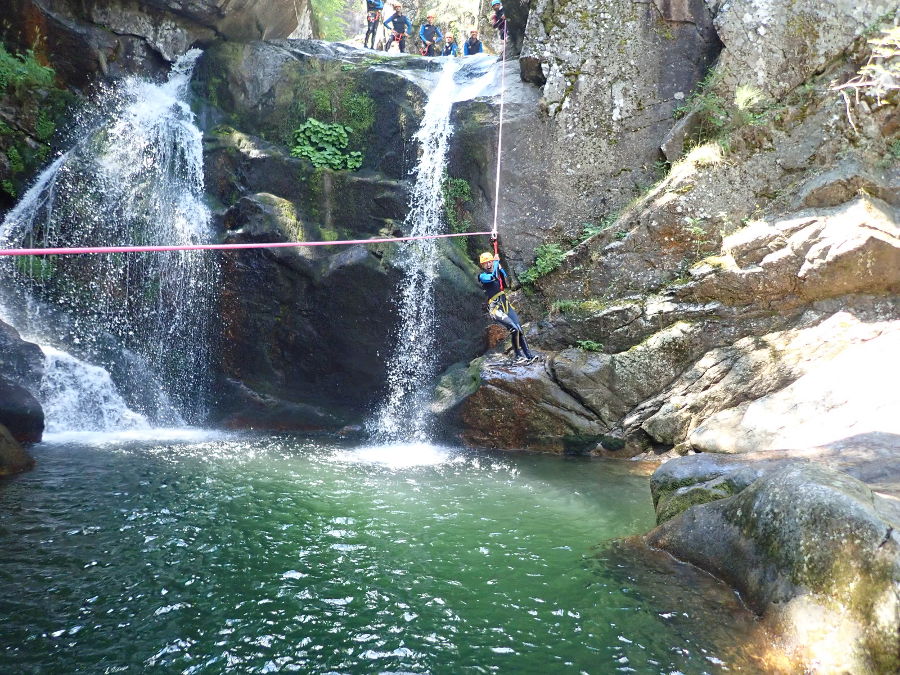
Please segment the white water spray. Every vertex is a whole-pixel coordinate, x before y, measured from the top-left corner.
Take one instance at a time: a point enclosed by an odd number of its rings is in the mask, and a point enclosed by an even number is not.
[[[176,406],[192,421],[200,421],[208,392],[209,326],[218,272],[213,253],[174,252],[99,256],[25,257],[0,261],[6,281],[0,288],[0,314],[29,340],[54,346],[48,361],[50,379],[40,389],[49,413],[94,430],[138,423],[144,416],[159,424],[182,422]],[[0,226],[0,247],[57,247],[123,245],[199,244],[211,241],[210,215],[204,197],[202,139],[187,101],[191,75],[200,52],[193,49],[178,60],[166,82],[159,84],[136,77],[127,78],[103,91],[92,112],[81,115],[76,144],[47,168]],[[86,386],[100,377],[88,369],[102,365],[112,376],[128,405],[140,413],[111,411],[90,419],[81,414],[84,399],[116,409],[121,403],[107,393],[63,392],[64,387]],[[86,381],[69,376],[83,359]],[[67,362],[59,350],[81,357]]]

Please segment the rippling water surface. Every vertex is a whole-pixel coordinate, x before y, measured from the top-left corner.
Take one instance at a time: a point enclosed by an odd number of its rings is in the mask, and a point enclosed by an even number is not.
[[[57,436],[34,448],[36,471],[0,482],[0,669],[4,672],[132,672],[475,673],[754,672],[745,654],[755,626],[733,595],[702,575],[632,547],[604,545],[610,539],[648,530],[654,524],[647,479],[619,463],[525,455],[487,455],[426,445],[356,448],[330,441],[282,436],[220,436],[164,431],[116,436]]]

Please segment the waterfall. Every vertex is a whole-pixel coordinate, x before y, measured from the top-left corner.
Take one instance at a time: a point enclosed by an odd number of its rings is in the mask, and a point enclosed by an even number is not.
[[[24,336],[44,346],[50,382],[46,378],[39,394],[49,413],[95,429],[103,425],[140,424],[143,417],[156,424],[202,421],[209,394],[210,322],[218,276],[214,255],[204,252],[128,253],[124,254],[5,258],[0,261],[4,282],[0,288],[0,314]],[[204,202],[202,136],[188,103],[190,79],[200,50],[191,50],[178,60],[165,83],[157,83],[131,76],[102,91],[93,107],[78,118],[72,148],[49,165],[0,226],[0,247],[54,247],[209,243],[212,237],[209,211]],[[89,368],[102,367],[112,378],[101,391],[60,393],[67,387],[90,387],[103,378]],[[109,405],[112,409],[88,420],[79,411],[94,405]],[[110,393],[110,386],[122,393],[118,401]],[[70,376],[79,368],[84,378]]]
[[[105,369],[85,363],[66,353],[44,345],[42,349],[45,355],[45,372],[40,385],[40,397],[47,422],[45,432],[50,433],[75,429],[82,431],[97,431],[148,428],[149,424],[145,417],[129,409],[114,385],[109,374]]]
[[[421,240],[404,243],[398,257],[402,278],[396,302],[400,323],[395,339],[394,351],[388,365],[387,396],[369,426],[370,432],[381,442],[428,439],[431,416],[427,406],[437,365],[434,358],[436,334],[434,292],[439,256],[439,245],[436,240]],[[467,59],[462,65],[455,59],[444,59],[440,76],[426,103],[422,122],[414,138],[421,146],[418,161],[412,172],[412,187],[406,224],[409,237],[445,232],[443,193],[447,154],[452,133],[450,114],[454,102],[473,98],[483,92],[486,85],[496,80],[495,57]]]

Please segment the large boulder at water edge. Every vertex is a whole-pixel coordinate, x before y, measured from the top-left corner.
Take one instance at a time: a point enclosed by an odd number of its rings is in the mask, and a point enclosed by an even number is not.
[[[44,369],[45,358],[39,346],[23,340],[12,326],[0,321],[0,425],[4,425],[8,431],[16,441],[26,443],[40,442],[44,428],[44,414],[41,405],[30,392],[38,390]]]
[[[40,404],[32,394],[25,388],[0,377],[0,425],[4,426],[16,441],[24,443],[35,443],[40,441],[44,430],[44,414]]]
[[[43,353],[38,345],[22,340],[16,329],[0,320],[0,374],[8,379],[33,389],[37,389],[43,373],[45,359]]]
[[[735,587],[746,602],[780,632],[786,643],[815,672],[894,673],[900,668],[900,538],[896,533],[900,503],[887,501],[850,476],[813,464],[771,459],[753,463],[724,461],[699,455],[670,461],[655,473],[652,480],[654,499],[661,524],[646,537],[649,544],[706,570]]]
[[[617,216],[587,224],[574,242],[537,227],[525,234],[500,224],[505,251],[510,243],[544,239],[556,245],[557,257],[544,255],[527,289],[516,297],[532,346],[544,352],[551,396],[530,406],[537,419],[552,413],[564,427],[569,416],[550,403],[562,390],[584,410],[582,429],[600,425],[604,436],[592,452],[628,457],[646,451],[737,451],[840,443],[852,438],[864,443],[871,433],[896,434],[891,408],[900,408],[890,374],[881,377],[884,348],[900,321],[900,233],[897,197],[900,180],[893,149],[899,128],[896,97],[868,98],[849,108],[829,83],[852,79],[872,53],[852,23],[826,40],[832,63],[821,76],[801,68],[808,80],[794,91],[772,88],[765,103],[733,103],[736,93],[717,89],[722,74],[716,66],[708,83],[685,105],[706,125],[672,141],[672,148],[692,150]],[[510,429],[519,425],[534,385],[532,373],[520,369],[503,378],[503,391],[519,405],[494,408],[491,424]],[[484,372],[442,408],[457,427],[463,415],[474,428],[461,431],[463,438],[484,438],[487,416],[469,415],[491,375]],[[756,73],[747,65],[734,66],[744,82],[752,83]],[[601,58],[611,47],[595,44]],[[803,33],[816,50],[816,35]],[[881,15],[868,5],[873,23]],[[512,120],[520,119],[514,102]]]
[[[0,8],[0,20],[9,27],[5,38],[20,49],[33,48],[55,68],[65,82],[79,87],[96,74],[114,76],[123,72],[144,73],[158,70],[198,43],[207,44],[217,39],[245,40],[286,37],[299,30],[302,37],[311,37],[309,0],[240,0],[236,2],[224,0],[147,0],[140,2],[132,0],[6,0]]]
[[[218,215],[226,242],[327,241],[401,235],[407,231],[408,172],[415,163],[418,145],[412,137],[419,125],[427,90],[437,77],[433,62],[421,59],[388,59],[343,46],[295,40],[271,43],[221,44],[208,51],[199,64],[195,83],[200,117],[206,127],[207,186],[220,203]],[[225,425],[288,428],[317,428],[358,421],[370,411],[381,394],[395,343],[411,338],[398,334],[397,294],[404,281],[400,247],[392,244],[266,250],[224,254],[221,311],[224,321],[220,371],[223,393],[216,415]],[[436,270],[438,277],[432,302],[437,324],[433,361],[441,367],[470,358],[483,349],[481,295],[475,283],[476,269],[457,244],[441,243]],[[349,130],[347,151],[363,153],[360,171],[328,169],[291,155],[295,131],[309,119],[343,124]]]
[[[24,451],[20,444],[15,440],[6,427],[0,424],[0,476],[5,476],[14,474],[29,470],[34,467],[34,460],[28,453]]]

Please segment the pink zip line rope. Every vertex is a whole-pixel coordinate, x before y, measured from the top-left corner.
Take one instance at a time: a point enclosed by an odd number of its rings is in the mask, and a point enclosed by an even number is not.
[[[55,255],[97,254],[116,253],[183,251],[210,250],[230,250],[316,246],[328,246],[385,243],[419,240],[488,235],[493,233],[492,232],[458,233],[399,237],[328,241],[223,244],[208,244],[161,246],[125,246],[66,248],[18,248],[0,249],[0,256]]]

